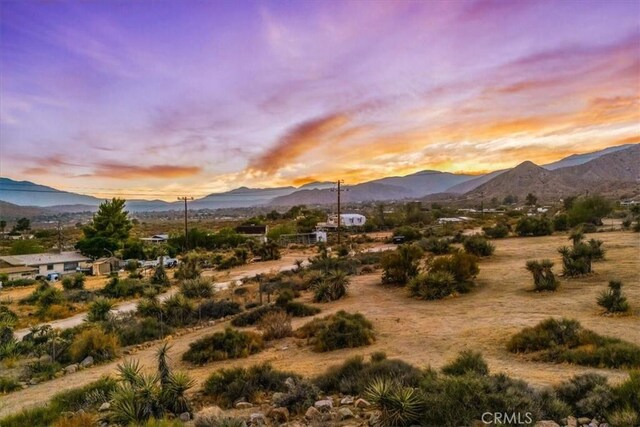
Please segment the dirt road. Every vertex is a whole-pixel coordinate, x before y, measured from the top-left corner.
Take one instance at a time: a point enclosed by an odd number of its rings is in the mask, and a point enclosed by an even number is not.
[[[592,371],[602,373],[617,382],[627,376],[623,370],[596,369],[565,364],[537,363],[507,352],[505,345],[510,336],[526,326],[531,326],[550,316],[564,316],[577,319],[586,327],[603,334],[617,337],[640,344],[640,235],[631,233],[598,233],[596,237],[604,241],[607,260],[594,264],[595,274],[589,277],[562,281],[560,289],[556,293],[540,294],[531,292],[531,277],[524,267],[526,259],[550,258],[556,262],[555,271],[560,270],[557,248],[568,243],[566,236],[497,240],[495,256],[481,262],[477,289],[465,295],[440,301],[427,302],[409,298],[405,289],[380,286],[380,272],[353,278],[347,298],[332,303],[316,305],[323,309],[320,317],[342,309],[363,314],[372,321],[377,332],[377,342],[365,348],[339,350],[326,353],[314,353],[304,342],[291,338],[277,341],[264,351],[245,359],[212,363],[202,367],[195,367],[181,361],[181,356],[194,340],[228,326],[226,322],[194,331],[172,339],[170,355],[176,368],[188,371],[197,381],[196,390],[210,374],[221,367],[246,366],[269,360],[276,368],[296,371],[307,376],[315,375],[351,356],[383,351],[390,357],[403,359],[419,366],[440,368],[461,350],[469,348],[483,352],[492,372],[504,372],[538,386],[555,384],[576,374]],[[56,391],[81,386],[97,379],[102,375],[114,373],[120,359],[104,365],[97,366],[10,394],[0,399],[0,416],[46,402]],[[624,291],[633,308],[632,316],[612,317],[602,316],[595,298],[611,278],[624,281]],[[131,356],[150,369],[155,368],[154,356],[158,343]],[[294,319],[294,327],[298,327],[310,319]],[[305,295],[304,301],[309,303],[310,295]]]

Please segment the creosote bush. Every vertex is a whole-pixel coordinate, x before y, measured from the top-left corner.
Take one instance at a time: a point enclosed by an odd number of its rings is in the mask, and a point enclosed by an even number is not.
[[[470,350],[466,350],[461,352],[460,352],[456,359],[448,363],[442,368],[442,372],[447,375],[463,375],[471,373],[477,375],[489,375],[489,368],[481,353]]]
[[[218,332],[206,336],[191,343],[187,352],[183,354],[183,360],[197,364],[202,364],[213,361],[247,357],[252,354],[260,352],[264,347],[262,337],[258,334],[251,332],[240,331],[230,328],[226,328],[224,332]]]
[[[322,318],[313,320],[304,325],[296,331],[295,335],[299,338],[306,338],[313,346],[315,351],[322,352],[345,348],[350,348],[363,346],[371,344],[375,339],[372,323],[359,313],[348,313],[344,311],[340,311],[332,315]]]
[[[292,335],[293,333],[290,316],[286,312],[280,311],[274,311],[263,316],[257,328],[262,331],[263,338],[268,341],[287,337]]]
[[[85,275],[81,273],[75,273],[77,274],[69,275],[65,276],[62,280],[62,285],[65,290],[78,289],[83,289],[85,281]]]
[[[463,243],[463,246],[466,252],[479,257],[486,257],[492,255],[495,250],[495,246],[486,239],[484,236],[475,235],[466,238]]]
[[[208,279],[198,277],[194,279],[187,279],[182,281],[180,285],[180,292],[187,298],[197,299],[206,298],[210,298],[213,296],[214,292],[213,286],[210,280]]]
[[[442,255],[450,253],[452,250],[450,243],[446,238],[440,238],[433,236],[421,239],[418,244],[424,251],[430,252],[436,255]]]
[[[564,362],[587,366],[617,368],[640,368],[640,346],[612,337],[598,335],[593,331],[583,328],[578,321],[569,319],[557,319],[549,318],[532,327],[525,328],[520,332],[512,336],[507,346],[508,350],[515,353],[533,353],[535,359],[546,361]]]
[[[117,336],[104,332],[101,328],[93,327],[82,331],[74,337],[73,341],[69,349],[71,360],[75,362],[79,362],[89,356],[93,357],[96,362],[111,360],[116,356],[119,345]]]
[[[248,368],[241,367],[220,369],[211,374],[205,382],[203,388],[204,394],[214,399],[215,403],[225,408],[230,408],[238,399],[243,398],[250,402],[255,402],[257,397],[262,393],[285,392],[287,389],[285,382],[287,378],[298,379],[298,375],[294,373],[276,370],[268,363],[264,363],[251,366]]]
[[[404,286],[408,281],[419,273],[420,261],[423,255],[423,251],[418,245],[410,244],[404,244],[399,246],[395,251],[386,252],[381,259],[380,263],[383,270],[382,281],[385,284],[392,284]]]

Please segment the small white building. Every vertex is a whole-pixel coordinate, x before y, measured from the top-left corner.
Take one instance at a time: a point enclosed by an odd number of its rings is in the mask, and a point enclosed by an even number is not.
[[[366,218],[364,215],[351,213],[340,214],[340,227],[355,227],[364,226],[366,222]],[[318,229],[330,229],[338,227],[338,215],[333,214],[328,216],[327,222],[318,223],[317,226]]]
[[[88,262],[92,260],[78,252],[73,252],[51,253],[46,253],[22,255],[4,256],[0,257],[0,266],[9,267],[18,267],[23,266],[36,268],[38,274],[43,275],[54,272],[59,274],[75,272],[80,263]]]
[[[157,234],[150,237],[145,238],[141,238],[142,241],[149,243],[162,243],[167,242],[169,238],[169,234]]]

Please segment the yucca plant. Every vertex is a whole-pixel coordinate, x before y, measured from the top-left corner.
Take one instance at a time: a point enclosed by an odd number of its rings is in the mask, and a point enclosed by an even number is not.
[[[158,298],[154,295],[150,295],[143,298],[138,302],[136,310],[139,315],[143,317],[153,317],[159,320],[164,316],[162,304]]]
[[[190,279],[182,281],[180,285],[180,291],[185,297],[190,298],[198,299],[203,298],[211,298],[214,294],[214,290],[211,282],[209,279],[201,278],[197,278],[195,279]]]
[[[526,262],[526,269],[532,273],[535,291],[553,291],[558,288],[559,284],[552,270],[553,262],[548,259],[544,259],[540,261],[536,260],[530,260]]]
[[[90,305],[86,320],[89,322],[96,322],[107,321],[109,318],[109,314],[113,306],[113,302],[106,298],[98,298]]]
[[[627,312],[629,309],[629,305],[626,298],[622,294],[622,281],[610,281],[608,287],[609,289],[602,292],[597,300],[598,305],[606,309],[610,313],[616,313]]]
[[[423,411],[423,401],[417,389],[410,387],[405,387],[392,379],[386,378],[375,378],[369,385],[365,391],[366,398],[378,406],[381,412],[381,425],[398,427],[410,425],[420,420],[420,417]]]

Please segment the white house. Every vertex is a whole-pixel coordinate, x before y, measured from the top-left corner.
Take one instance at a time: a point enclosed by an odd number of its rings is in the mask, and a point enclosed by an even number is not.
[[[91,259],[77,252],[64,252],[60,253],[45,253],[24,255],[0,256],[0,265],[7,267],[17,267],[22,266],[33,267],[38,270],[38,274],[43,275],[54,272],[59,273],[74,272],[81,262],[90,262]]]
[[[145,238],[141,238],[142,241],[150,243],[162,243],[167,242],[169,238],[169,234],[157,234],[150,237]]]
[[[356,227],[365,225],[366,221],[366,217],[360,214],[346,213],[340,215],[340,227]],[[338,224],[338,216],[334,214],[328,216],[327,222],[322,222],[317,224],[317,229],[337,228]]]

